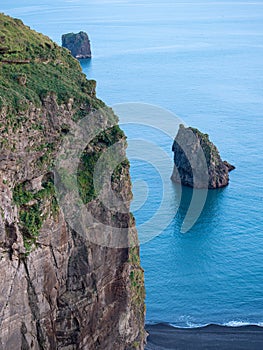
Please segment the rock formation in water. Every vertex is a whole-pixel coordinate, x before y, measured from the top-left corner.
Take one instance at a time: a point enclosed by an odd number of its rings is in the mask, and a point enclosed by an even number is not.
[[[95,159],[112,144],[126,138],[114,121],[116,117],[95,95],[95,82],[86,80],[79,64],[68,51],[58,46],[48,38],[31,30],[19,20],[0,14],[0,171],[0,268],[1,272],[0,289],[0,349],[10,350],[19,349],[66,349],[111,350],[143,349],[145,336],[144,325],[144,280],[139,258],[139,251],[134,220],[131,214],[111,212],[95,196],[92,179]],[[56,197],[52,169],[52,165],[64,136],[69,133],[76,122],[92,111],[95,115],[100,107],[107,109],[109,116],[106,122],[109,128],[96,137],[85,151],[79,166],[78,177],[81,197],[99,221],[107,221],[108,226],[123,227],[124,238],[131,243],[127,248],[111,248],[90,242],[72,228],[65,219]],[[112,186],[118,197],[128,204],[132,197],[128,162],[124,161],[113,171]],[[101,233],[95,224],[89,231],[95,236]],[[98,126],[102,122],[98,113]]]
[[[206,188],[213,189],[226,186],[229,182],[229,172],[236,168],[227,162],[222,160],[217,148],[209,139],[208,135],[201,132],[197,129],[190,127],[186,128],[181,124],[173,144],[172,150],[174,153],[174,168],[172,176],[172,180],[177,183],[182,183],[182,185],[198,188]]]
[[[65,48],[69,49],[71,53],[74,57],[78,59],[91,58],[91,54],[90,41],[88,36],[88,34],[82,31],[76,34],[74,33],[70,33],[62,35],[62,46]]]

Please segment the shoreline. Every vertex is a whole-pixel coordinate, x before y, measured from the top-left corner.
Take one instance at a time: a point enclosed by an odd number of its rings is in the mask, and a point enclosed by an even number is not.
[[[168,324],[160,323],[161,324],[149,325],[144,326],[149,334],[145,350],[213,350],[256,350],[263,349],[263,328],[259,326],[253,325],[241,326],[235,327],[219,325],[213,325],[213,324],[198,328],[176,328]]]

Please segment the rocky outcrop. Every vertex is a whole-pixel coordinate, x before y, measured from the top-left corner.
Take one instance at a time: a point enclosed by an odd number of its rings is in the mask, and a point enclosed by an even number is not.
[[[63,34],[62,37],[62,45],[63,47],[68,49],[75,58],[80,59],[91,58],[91,54],[90,41],[88,35],[84,32],[82,31],[76,34],[74,33]]]
[[[227,162],[222,160],[217,148],[209,139],[208,135],[202,133],[197,129],[191,127],[186,128],[181,124],[173,144],[172,150],[174,153],[174,169],[171,179],[177,183],[182,183],[182,185],[198,188],[206,188],[213,189],[226,186],[229,182],[229,172],[236,168]]]
[[[144,327],[144,292],[143,271],[140,266],[139,253],[135,223],[129,211],[129,203],[132,197],[128,161],[122,162],[112,176],[112,187],[126,205],[127,212],[122,215],[105,208],[94,194],[90,179],[93,169],[87,166],[87,160],[93,160],[113,143],[119,140],[125,153],[125,137],[116,124],[116,117],[95,95],[95,82],[86,80],[78,63],[70,54],[47,38],[25,27],[22,22],[0,14],[0,32],[5,34],[1,38],[2,45],[8,48],[3,55],[3,59],[31,59],[30,65],[15,65],[1,64],[0,97],[0,263],[1,272],[0,289],[0,349],[10,350],[17,349],[80,349],[95,350],[116,349],[120,350],[143,349],[145,336]],[[87,239],[69,225],[57,199],[52,165],[63,139],[80,119],[90,113],[98,116],[98,125],[103,121],[109,128],[93,140],[85,151],[79,167],[79,179],[85,178],[85,183],[80,182],[80,190],[83,200],[99,221],[107,220],[109,226],[120,226],[129,245],[119,248],[98,245]],[[101,235],[96,225],[90,228],[91,235]],[[103,120],[100,107],[108,112]],[[109,241],[111,232],[107,232]]]

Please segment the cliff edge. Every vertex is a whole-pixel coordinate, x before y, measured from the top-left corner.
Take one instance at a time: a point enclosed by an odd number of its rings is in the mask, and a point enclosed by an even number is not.
[[[209,136],[199,131],[198,129],[190,127],[186,128],[181,123],[173,144],[172,149],[174,153],[174,170],[171,179],[175,182],[187,186],[197,188],[206,188],[213,189],[227,186],[229,182],[229,172],[235,168],[234,166],[225,161],[222,161],[217,147],[209,140]]]
[[[116,116],[103,102],[96,98],[94,81],[88,81],[82,72],[79,64],[68,51],[58,46],[47,37],[33,31],[19,20],[0,14],[0,211],[0,266],[1,270],[0,293],[0,349],[85,349],[92,350],[119,349],[143,349],[145,337],[144,324],[144,284],[143,271],[140,266],[139,251],[134,220],[130,213],[119,215],[104,207],[96,197],[92,183],[95,160],[113,143],[121,141],[125,153],[125,136],[116,123]],[[80,160],[78,175],[79,189],[83,202],[95,213],[98,220],[106,220],[109,225],[122,227],[129,244],[122,249],[96,245],[83,237],[68,224],[58,202],[54,183],[53,164],[63,140],[77,122],[90,113],[98,114],[98,126],[100,122],[100,107],[106,110],[107,130],[94,138]],[[132,195],[128,161],[126,159],[115,169],[112,178],[112,186],[117,196],[125,201],[128,210]],[[90,230],[95,236],[99,233],[94,225]]]

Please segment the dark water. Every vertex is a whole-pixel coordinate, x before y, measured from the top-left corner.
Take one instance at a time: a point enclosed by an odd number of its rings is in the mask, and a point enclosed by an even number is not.
[[[22,18],[31,27],[48,35],[60,44],[61,33],[84,30],[89,33],[92,42],[93,60],[82,61],[82,66],[88,77],[98,80],[97,95],[110,105],[126,102],[142,102],[158,105],[173,112],[187,123],[208,133],[221,152],[223,158],[234,164],[237,168],[231,175],[231,183],[226,189],[209,192],[206,205],[198,221],[189,232],[182,234],[180,230],[191,193],[189,189],[184,189],[182,205],[177,211],[178,192],[167,176],[165,189],[168,193],[166,205],[174,220],[158,236],[141,245],[142,264],[145,270],[147,294],[147,322],[169,322],[178,326],[191,326],[209,324],[263,324],[263,226],[262,222],[263,202],[262,176],[263,106],[263,1],[169,1],[130,0],[58,1],[40,0],[37,4],[32,1],[3,1],[0,5],[0,11]],[[141,208],[134,207],[141,238],[144,234],[139,227],[157,211],[164,195],[160,189],[164,180],[155,166],[159,156],[152,151],[153,164],[137,159],[131,159],[136,201],[140,203],[140,195],[148,192],[148,199]],[[167,174],[172,171],[171,139],[158,130],[153,138],[150,130],[124,126],[129,137],[147,139],[148,131],[152,142],[167,153]],[[166,215],[158,215],[158,228],[166,225]],[[145,191],[136,191],[137,180],[143,181]]]

